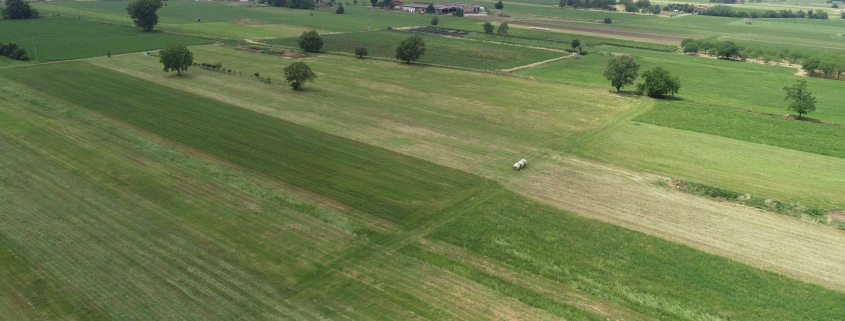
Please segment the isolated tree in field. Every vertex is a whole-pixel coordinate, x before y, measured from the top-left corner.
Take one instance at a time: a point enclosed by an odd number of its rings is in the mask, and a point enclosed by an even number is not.
[[[428,8],[427,6],[425,12],[428,14],[433,14],[435,13],[435,9],[433,5],[434,4],[429,4]],[[374,1],[376,0],[372,0],[370,1]]]
[[[358,0],[353,0],[353,5],[357,6]]]
[[[370,0],[372,7],[375,8],[377,6],[378,2],[378,0]]]
[[[306,63],[302,62],[295,62],[290,65],[284,68],[283,70],[285,77],[286,82],[290,83],[291,87],[295,90],[299,90],[304,86],[306,82],[312,82],[318,77],[310,68]]]
[[[581,45],[580,40],[576,39],[571,42],[571,46],[573,50],[579,50],[579,54],[580,52]]]
[[[616,88],[618,93],[624,86],[632,84],[637,77],[640,65],[635,62],[633,57],[629,56],[621,56],[610,59],[604,73],[604,77],[611,82],[612,86]]]
[[[160,62],[163,63],[164,68],[164,72],[175,71],[181,76],[182,71],[187,71],[189,66],[193,65],[193,54],[186,46],[179,44],[170,44],[167,48],[160,51]]]
[[[299,47],[304,50],[308,52],[319,52],[323,45],[323,40],[319,34],[314,30],[303,32],[299,39]]]
[[[494,7],[499,10],[502,10],[504,6],[501,0],[494,4]]]
[[[362,58],[368,54],[368,52],[366,48],[364,47],[357,47],[354,51],[355,54],[358,58]]]
[[[644,94],[654,98],[663,98],[667,96],[676,94],[680,88],[680,81],[678,77],[674,77],[665,69],[661,67],[657,67],[651,70],[648,70],[642,73],[642,77],[645,81],[637,85],[637,94]]]
[[[496,32],[499,36],[504,37],[508,35],[509,27],[509,26],[507,22],[502,22],[498,27],[496,31]]]
[[[799,113],[799,119],[803,118],[803,115],[811,112],[815,110],[815,104],[816,100],[812,93],[808,91],[806,81],[804,80],[799,80],[795,85],[782,88],[786,91],[785,100],[790,100],[789,110]]]
[[[431,21],[431,25],[435,25],[434,26],[438,25],[439,21],[439,18],[438,17],[434,17]]]
[[[127,11],[136,26],[140,27],[145,31],[152,31],[158,22],[158,16],[156,11],[162,7],[162,0],[133,0],[127,7]]]
[[[610,24],[612,23],[612,19],[609,17],[605,17],[604,20],[603,20],[605,24]]]
[[[344,14],[345,10],[342,4],[339,4],[337,9],[336,10],[336,14]]]
[[[7,0],[4,8],[0,8],[0,15],[4,19],[24,19],[35,18],[39,17],[39,11],[31,7],[29,3],[23,0]]]
[[[484,23],[483,28],[485,34],[489,36],[493,34],[495,30],[495,28],[493,25],[493,24],[488,21]]]
[[[400,42],[396,49],[396,58],[407,63],[417,60],[424,55],[426,50],[424,40],[419,36],[412,36]]]

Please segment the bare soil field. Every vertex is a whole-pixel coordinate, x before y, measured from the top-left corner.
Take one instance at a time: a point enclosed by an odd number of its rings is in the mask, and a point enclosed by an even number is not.
[[[561,30],[572,32],[579,32],[599,34],[621,37],[636,38],[661,41],[678,42],[682,41],[684,37],[667,36],[624,31],[606,30],[594,28],[566,26],[555,24],[532,22],[514,21],[509,24],[516,25],[520,25],[536,27],[540,27],[552,29]]]

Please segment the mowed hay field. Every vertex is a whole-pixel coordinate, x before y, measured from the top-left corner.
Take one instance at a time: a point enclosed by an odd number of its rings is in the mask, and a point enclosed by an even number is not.
[[[370,319],[382,316],[440,319],[499,319],[503,316],[530,319],[732,319],[832,319],[842,314],[842,294],[618,227],[583,218],[521,197],[482,177],[351,140],[299,126],[285,120],[177,89],[180,81],[214,81],[217,74],[194,70],[191,77],[168,77],[164,86],[91,64],[74,62],[8,70],[2,77],[2,89],[12,100],[2,109],[4,122],[3,185],[3,241],[17,264],[5,268],[3,307],[14,307],[11,315],[32,318],[140,318],[151,315],[213,319],[246,318],[343,318]],[[247,182],[280,185],[286,194],[273,194]],[[136,56],[96,60],[107,66],[121,66]],[[323,153],[343,153],[331,165],[313,157]],[[354,186],[365,181],[393,191],[373,192]],[[278,90],[278,96],[318,95],[318,89],[299,93]],[[314,65],[329,64],[344,57],[321,57]],[[360,67],[384,68],[388,62],[370,62]],[[327,175],[334,169],[353,168],[342,175]],[[41,163],[28,171],[18,170],[34,161]],[[123,298],[137,296],[143,299],[121,304]],[[280,150],[301,152],[271,157]],[[481,79],[508,79],[478,73]],[[420,280],[443,280],[421,287]]]
[[[161,49],[172,43],[179,43],[187,45],[196,45],[212,43],[211,41],[199,38],[168,34],[160,32],[146,33],[134,28],[113,25],[84,20],[56,18],[41,18],[33,20],[0,20],[0,42],[7,43],[15,43],[27,51],[31,60],[35,60],[36,46],[38,55],[39,61],[51,61],[73,59],[107,55],[109,51],[113,54],[118,54],[148,50]]]
[[[557,58],[568,56],[568,53],[557,50],[546,50],[513,46],[507,46],[463,39],[429,35],[421,33],[389,30],[385,31],[328,35],[323,37],[324,45],[322,51],[351,54],[359,47],[366,48],[369,56],[395,59],[396,46],[403,40],[413,36],[419,36],[425,41],[426,49],[425,55],[417,61],[421,63],[491,70],[508,69]],[[298,38],[284,38],[271,40],[265,42],[289,47],[298,48]]]

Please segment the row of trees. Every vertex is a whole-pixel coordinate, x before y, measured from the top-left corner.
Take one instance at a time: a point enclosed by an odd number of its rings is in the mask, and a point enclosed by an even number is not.
[[[0,43],[0,56],[4,56],[11,59],[23,61],[28,61],[29,59],[27,52],[23,49],[18,47],[17,44],[11,43],[6,44]]]
[[[489,36],[494,34],[494,30],[497,35],[502,36],[502,37],[507,36],[509,28],[509,27],[507,22],[502,22],[497,29],[489,21],[484,23],[483,28],[485,34]]]
[[[313,9],[315,6],[315,0],[259,0],[258,3],[265,3],[271,6],[278,7],[284,7],[296,9]]]
[[[643,82],[637,85],[637,94],[644,94],[654,98],[663,98],[670,95],[675,95],[680,90],[680,82],[679,78],[670,74],[669,71],[660,66],[642,73]],[[613,58],[609,61],[603,76],[619,91],[624,87],[633,84],[639,75],[640,64],[636,63],[633,57],[625,55]]]
[[[29,3],[23,0],[7,0],[4,7],[0,9],[0,15],[4,19],[25,19],[36,18],[40,15],[38,10],[31,7]]]
[[[424,55],[426,50],[424,40],[419,36],[412,36],[400,42],[396,49],[395,56],[398,59],[407,63],[418,60],[420,58]],[[304,51],[317,53],[322,49],[324,42],[321,36],[315,31],[304,31],[299,38],[299,47]],[[355,55],[361,58],[367,55],[367,50],[363,47],[359,47],[354,50]]]
[[[711,7],[706,11],[706,15],[715,16],[733,17],[742,18],[746,17],[755,18],[798,18],[821,19],[828,19],[829,17],[827,12],[822,10],[813,10],[811,9],[806,12],[799,10],[796,13],[791,10],[779,10],[781,11],[770,10],[766,11],[761,14],[755,11],[748,12],[742,11],[734,11],[732,6],[724,5],[716,5]]]
[[[840,79],[843,73],[845,73],[845,54],[841,53],[823,53],[821,54],[811,55],[804,58],[802,62],[802,68],[811,76],[822,76],[826,78],[831,78]]]

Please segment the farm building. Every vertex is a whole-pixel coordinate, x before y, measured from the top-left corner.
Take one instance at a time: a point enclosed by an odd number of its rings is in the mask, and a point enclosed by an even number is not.
[[[427,8],[431,5],[433,5],[436,14],[451,14],[460,8],[466,13],[476,13],[481,12],[481,6],[474,4],[450,2],[424,3],[415,2],[402,6],[402,10],[410,12],[425,13]]]

